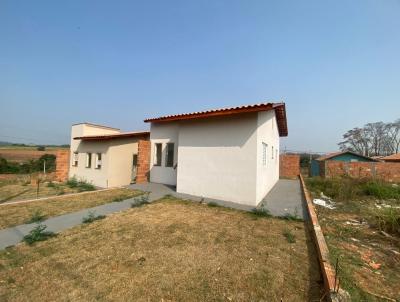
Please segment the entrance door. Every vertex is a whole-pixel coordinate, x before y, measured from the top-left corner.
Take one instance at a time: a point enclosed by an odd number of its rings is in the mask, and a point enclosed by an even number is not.
[[[137,170],[137,166],[138,156],[137,154],[133,154],[132,165],[132,166],[131,183],[135,183],[136,182]]]

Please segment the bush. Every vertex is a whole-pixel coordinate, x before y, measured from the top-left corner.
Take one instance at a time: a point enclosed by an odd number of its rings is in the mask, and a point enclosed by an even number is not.
[[[208,202],[207,205],[210,207],[219,207],[219,203],[218,205],[216,202],[210,201],[212,202]]]
[[[91,211],[90,211],[87,216],[83,217],[82,222],[85,223],[92,223],[94,221],[103,219],[107,216],[103,215],[96,215],[95,212]]]
[[[38,146],[37,149],[39,151],[45,151],[46,147],[45,149],[45,146]]]
[[[46,216],[42,214],[40,210],[36,210],[32,215],[31,218],[25,223],[34,223],[43,221],[46,217]]]
[[[38,224],[35,228],[31,230],[29,234],[23,237],[23,241],[30,245],[38,241],[43,241],[48,239],[48,238],[56,236],[57,235],[52,232],[48,231],[46,231],[47,226],[46,225]]]
[[[55,188],[57,186],[51,181],[47,183],[47,187],[51,188]]]
[[[294,243],[296,242],[295,237],[295,236],[290,230],[286,229],[283,233],[283,234],[286,238],[289,243]]]
[[[71,177],[73,178],[69,178],[66,183],[67,186],[71,188],[76,188],[78,185],[78,179],[77,181],[76,177]]]

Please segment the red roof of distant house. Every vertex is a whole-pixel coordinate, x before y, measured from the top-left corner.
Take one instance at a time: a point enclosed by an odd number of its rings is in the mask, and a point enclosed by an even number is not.
[[[381,159],[385,161],[400,161],[400,153],[396,153],[398,154],[394,154],[381,158]]]
[[[285,103],[260,103],[262,104],[247,105],[235,107],[227,108],[223,108],[204,111],[198,112],[170,115],[153,118],[145,119],[144,122],[167,122],[183,120],[195,119],[199,119],[213,117],[227,116],[231,115],[251,112],[255,112],[275,110],[278,125],[279,135],[282,136],[287,136],[288,134],[287,121],[286,116]]]
[[[84,140],[107,140],[121,138],[140,137],[146,137],[150,135],[150,132],[146,131],[141,131],[143,132],[129,132],[112,134],[100,135],[92,135],[88,136],[74,137],[74,140],[79,140],[77,139]]]

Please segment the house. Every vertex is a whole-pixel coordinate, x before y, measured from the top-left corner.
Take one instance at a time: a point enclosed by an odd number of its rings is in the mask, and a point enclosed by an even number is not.
[[[279,178],[279,149],[280,137],[288,136],[285,103],[264,103],[252,105],[165,116],[146,119],[145,122],[150,123],[150,140],[151,144],[150,167],[150,181],[167,185],[176,186],[177,192],[238,203],[247,205],[256,206],[272,188]]]
[[[311,176],[325,176],[325,161],[352,162],[375,162],[378,160],[349,151],[344,151],[342,152],[336,152],[327,154],[320,157],[311,161]]]
[[[394,154],[384,157],[381,158],[382,161],[387,162],[400,163],[400,153],[396,153],[398,154]]]
[[[140,167],[138,166],[140,149],[144,149],[144,152],[149,152],[146,149],[146,143],[149,144],[149,132],[121,132],[120,129],[89,123],[72,124],[71,135],[69,177],[75,177],[89,182],[97,186],[106,188],[127,185],[136,180]],[[146,170],[146,166],[141,168]]]

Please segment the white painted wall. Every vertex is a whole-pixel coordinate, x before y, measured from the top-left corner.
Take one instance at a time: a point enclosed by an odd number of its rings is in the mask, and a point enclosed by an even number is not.
[[[150,167],[150,181],[155,183],[159,183],[171,185],[175,186],[177,183],[177,170],[172,167],[165,167],[166,153],[166,144],[170,142],[171,143],[175,143],[174,158],[174,166],[178,161],[178,155],[179,133],[179,123],[152,123],[150,133],[151,146]],[[162,157],[161,166],[154,166],[155,158],[155,143],[162,143]]]
[[[256,196],[257,204],[261,201],[277,182],[279,178],[279,135],[277,123],[275,115],[275,111],[264,111],[258,113],[257,142],[257,185]],[[263,148],[262,144],[263,142],[267,144],[267,159],[265,167],[263,164]]]
[[[180,122],[179,137],[177,187],[178,192],[250,205],[256,205],[257,147],[257,129],[258,117],[257,113],[250,113],[230,117],[210,118],[203,120]]]
[[[136,138],[128,138],[97,141],[89,141],[75,140],[72,138],[81,136],[94,135],[115,134],[120,132],[114,129],[95,126],[88,124],[78,124],[72,126],[71,133],[71,152],[70,161],[69,178],[74,176],[79,179],[83,179],[99,187],[110,187],[128,185],[131,181],[131,175],[133,154],[138,152],[138,144]],[[101,169],[95,169],[96,153],[102,153],[102,165]],[[92,164],[90,168],[86,168],[86,153],[92,153]],[[78,167],[72,166],[74,156],[74,152],[78,152]]]

